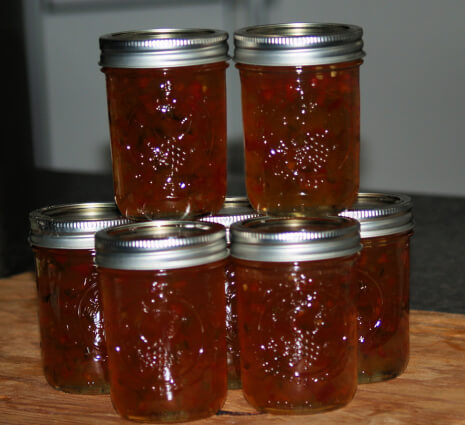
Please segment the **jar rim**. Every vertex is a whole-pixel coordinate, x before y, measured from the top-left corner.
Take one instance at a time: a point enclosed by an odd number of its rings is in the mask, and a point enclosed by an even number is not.
[[[96,264],[100,267],[115,269],[134,270],[144,270],[167,269],[190,267],[206,264],[222,260],[228,256],[225,237],[225,227],[219,224],[198,221],[178,220],[154,220],[123,225],[99,231],[96,235]]]
[[[357,220],[360,224],[362,238],[385,236],[411,231],[414,227],[414,221],[412,209],[413,205],[410,196],[403,194],[381,193],[358,193],[356,202],[351,207],[339,213],[340,216],[349,217]]]
[[[69,249],[93,249],[95,245],[94,240],[94,236],[97,231],[109,227],[125,224],[132,221],[122,216],[115,203],[111,202],[94,202],[90,203],[76,203],[53,205],[34,210],[29,213],[30,229],[29,240],[31,245],[44,248]]]
[[[99,44],[101,52],[99,65],[103,67],[118,68],[142,68],[175,67],[207,64],[229,60],[228,51],[228,33],[221,30],[202,28],[151,28],[153,29],[131,30],[100,35]]]
[[[226,228],[226,239],[228,244],[230,244],[230,227],[233,223],[258,217],[262,215],[253,209],[247,197],[227,197],[221,210],[217,213],[211,215],[207,215],[200,218],[201,221],[208,222],[218,223],[222,225]]]
[[[354,219],[342,217],[326,217],[311,217],[301,218],[279,217],[262,217],[231,224],[231,255],[237,258],[255,261],[278,262],[309,261],[336,258],[354,254],[361,249],[359,230],[359,223]]]
[[[322,65],[343,62],[350,62],[364,57],[362,36],[363,32],[361,27],[355,25],[336,23],[294,22],[251,26],[237,30],[234,34],[234,60],[238,63],[267,66],[289,66],[312,65]]]
[[[247,197],[227,197],[221,209],[216,213],[210,215],[206,215],[199,218],[200,221],[220,223],[227,228],[234,222],[242,221],[261,216],[258,212],[253,209]]]

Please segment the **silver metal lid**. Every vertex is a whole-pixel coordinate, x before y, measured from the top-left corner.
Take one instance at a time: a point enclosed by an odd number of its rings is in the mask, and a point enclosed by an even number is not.
[[[197,29],[189,28],[185,29],[169,28],[158,29],[136,30],[102,35],[99,40],[101,54],[99,64],[103,67],[128,68],[149,68],[199,65],[228,60],[228,36],[227,32],[211,29]]]
[[[231,226],[231,255],[237,258],[254,261],[279,262],[309,261],[336,258],[353,254],[361,250],[358,222],[352,219],[340,217],[312,218],[279,218],[263,217],[236,223]]]
[[[411,198],[406,195],[374,193],[360,193],[356,202],[351,208],[343,211],[338,215],[353,218],[361,222],[361,238],[377,237],[406,232],[412,230],[414,226]]]
[[[202,221],[222,224],[226,229],[226,238],[228,245],[230,242],[230,227],[234,222],[242,221],[261,216],[251,206],[247,197],[227,197],[222,209],[214,215],[204,216],[199,219]]]
[[[108,227],[125,224],[130,222],[130,220],[122,216],[114,203],[110,202],[106,203],[80,203],[72,204],[54,205],[32,211],[29,215],[30,225],[30,243],[34,246],[47,248],[66,249],[95,249],[94,236],[97,231]]]
[[[235,50],[234,59],[238,63],[267,66],[285,66],[320,65],[351,61],[360,59],[364,56],[362,36],[363,32],[362,28],[352,25],[333,23],[283,23],[246,27],[235,32],[234,37]]]
[[[206,264],[224,259],[229,255],[226,245],[224,227],[216,223],[206,223],[198,221],[170,220],[157,220],[126,225],[100,231],[96,235],[96,262],[98,266],[106,268],[130,270],[146,270],[169,269],[191,267]]]

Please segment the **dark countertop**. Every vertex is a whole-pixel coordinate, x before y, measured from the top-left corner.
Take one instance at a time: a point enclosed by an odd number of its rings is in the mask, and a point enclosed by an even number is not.
[[[412,197],[415,222],[414,234],[411,241],[411,308],[416,309],[465,314],[465,198],[427,195],[417,195],[407,194]],[[230,181],[230,194],[235,195],[245,194],[243,179],[237,175],[233,175]],[[362,190],[368,192],[372,190]]]
[[[412,196],[414,213],[416,225],[411,247],[411,308],[431,310],[465,314],[465,198],[460,198],[436,196],[417,196]]]
[[[413,202],[413,209],[416,223],[411,246],[411,308],[436,311],[465,314],[465,198],[440,196],[411,195]],[[38,171],[36,175],[36,192],[33,208],[69,202],[87,202],[111,200],[113,195],[111,176],[74,174],[45,171]],[[9,259],[2,252],[4,262],[0,264],[0,276],[6,276],[23,271],[32,269],[32,255],[27,244],[27,232],[29,227],[26,211],[21,215],[14,211],[15,215],[5,219],[9,226],[4,227],[8,243],[2,242],[0,231],[0,250],[9,255]],[[228,195],[233,196],[243,195],[245,191],[242,173],[230,169],[228,185]]]

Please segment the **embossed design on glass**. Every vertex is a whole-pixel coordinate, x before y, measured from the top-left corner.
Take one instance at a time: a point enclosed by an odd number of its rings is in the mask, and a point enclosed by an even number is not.
[[[151,373],[155,373],[156,381],[161,392],[165,390],[176,391],[180,389],[179,380],[191,373],[193,368],[201,361],[201,357],[205,351],[205,334],[203,324],[199,315],[191,304],[183,299],[174,297],[169,300],[164,300],[164,294],[152,294],[155,298],[155,303],[150,307],[143,303],[144,313],[148,314],[149,320],[163,325],[158,329],[158,333],[150,335],[150,330],[145,333],[142,327],[137,350],[141,363],[140,370]],[[181,342],[177,339],[181,336],[192,338],[190,343],[185,340]],[[189,351],[183,351],[183,349],[189,348]],[[152,287],[158,283],[153,282]],[[173,351],[171,347],[178,348]]]
[[[350,330],[347,323],[334,328],[332,338],[328,339],[326,328],[334,324],[334,320],[337,316],[336,309],[338,302],[331,294],[319,292],[315,290],[302,298],[291,295],[287,298],[278,299],[270,295],[264,303],[264,311],[259,317],[257,330],[259,337],[259,344],[260,350],[258,356],[266,367],[265,372],[278,376],[286,377],[290,381],[297,381],[309,378],[317,378],[329,368],[334,373],[339,373],[346,361],[348,344],[347,335]],[[279,322],[280,329],[287,339],[276,339],[275,329],[268,327],[270,323]],[[301,282],[302,276],[294,280],[296,291],[301,291],[301,285],[312,285],[312,279]],[[331,359],[326,359],[324,353],[328,349],[335,354]]]
[[[409,245],[410,232],[383,237],[363,238],[363,247],[358,264],[358,278],[362,285],[355,288],[354,301],[358,309],[359,361],[359,383],[377,382],[393,378],[401,374],[407,366],[409,357]]]
[[[225,61],[212,64],[174,68],[134,69],[102,68],[106,75],[113,168],[115,200],[124,216],[153,218],[172,217],[189,217],[218,211],[222,207],[226,192],[226,112]]]
[[[93,262],[94,250],[66,250],[39,248],[34,248],[39,306],[39,321],[41,337],[41,348],[44,371],[47,382],[55,388],[66,392],[96,394],[110,392],[106,376],[107,360],[101,303],[98,290],[96,269]]]
[[[257,409],[272,413],[310,413],[334,409],[346,404],[353,398],[357,383],[356,323],[354,306],[350,301],[350,286],[353,280],[352,268],[355,260],[354,255],[333,260],[287,263],[269,263],[235,259],[239,296],[238,311],[241,349],[242,383],[245,397]]]
[[[132,420],[169,422],[191,420],[212,415],[221,408],[226,396],[225,300],[224,291],[224,260],[212,264],[163,271],[119,270],[100,268],[109,356],[112,401],[117,411],[124,417]]]
[[[86,288],[82,295],[77,308],[77,314],[80,319],[81,329],[81,338],[87,346],[91,347],[93,346],[97,351],[94,359],[105,358],[106,356],[106,349],[100,354],[97,353],[105,346],[104,333],[104,323],[103,312],[98,284],[98,275],[96,270],[94,269],[90,276],[86,280]]]
[[[303,214],[323,210],[339,210],[349,206],[356,200],[359,184],[359,110],[360,106],[359,91],[359,61],[354,62],[319,66],[272,67],[237,64],[241,78],[245,152],[246,183],[247,193],[253,207],[259,211],[272,215]]]

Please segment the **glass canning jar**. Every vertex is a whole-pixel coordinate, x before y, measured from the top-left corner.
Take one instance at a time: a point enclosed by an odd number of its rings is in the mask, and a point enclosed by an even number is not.
[[[225,283],[226,305],[226,342],[227,354],[228,376],[228,389],[234,389],[241,388],[240,373],[240,354],[238,334],[237,301],[237,287],[233,263],[229,257],[226,263],[225,270],[226,278]],[[203,217],[199,220],[222,224],[226,229],[226,240],[229,248],[230,246],[230,225],[236,222],[258,217],[259,215],[250,205],[249,200],[245,197],[227,197],[221,210],[217,214]]]
[[[357,266],[357,283],[355,287],[354,298],[358,313],[359,383],[377,382],[393,378],[401,374],[407,366],[409,357],[409,297],[410,275],[410,240],[414,226],[411,199],[405,195],[373,193],[360,193],[356,202],[350,209],[343,211],[341,215],[357,219],[360,223],[363,248]]]
[[[362,28],[353,25],[318,23],[290,23],[249,27],[237,31],[234,36],[236,66],[240,72],[245,153],[246,187],[250,202],[256,210],[271,215],[310,215],[338,211],[350,206],[356,199],[359,186],[360,116],[359,69],[363,55]]]
[[[333,217],[329,218],[260,218],[233,224],[231,228],[231,254],[234,260],[238,293],[238,309],[242,388],[246,398],[257,410],[278,414],[306,414],[335,409],[348,403],[354,396],[357,385],[357,334],[356,311],[351,299],[350,289],[353,284],[355,262],[360,249],[359,226],[355,220]]]
[[[227,390],[225,320],[224,266],[228,251],[226,245],[224,227],[218,224],[195,221],[161,220],[117,227],[96,234],[96,256],[102,293],[108,354],[111,398],[115,408],[122,417],[138,421],[172,422],[194,420],[215,414],[223,406]]]
[[[226,192],[226,91],[225,74],[228,56],[227,32],[208,29],[152,29],[109,34],[100,37],[101,58],[100,63],[106,79],[115,199],[120,211],[126,216],[134,218],[185,218],[219,211],[224,201]]]
[[[93,261],[95,256],[94,237],[95,232],[106,227],[129,222],[121,216],[114,203],[87,203],[50,206],[30,212],[30,240],[35,258],[36,279],[39,304],[38,308],[41,352],[45,377],[47,381],[52,387],[66,392],[92,394],[106,393],[110,390],[107,378],[107,360],[100,293],[98,285],[97,271]]]

